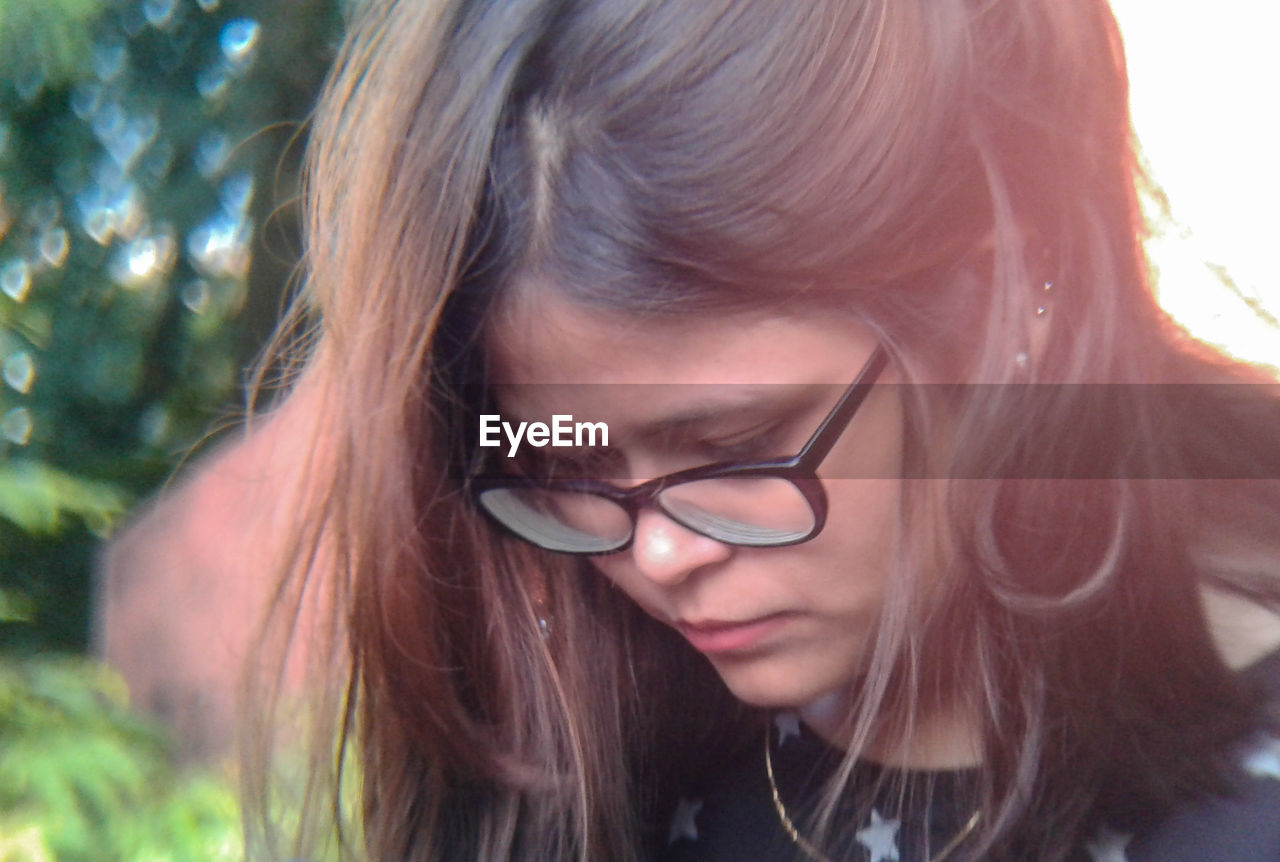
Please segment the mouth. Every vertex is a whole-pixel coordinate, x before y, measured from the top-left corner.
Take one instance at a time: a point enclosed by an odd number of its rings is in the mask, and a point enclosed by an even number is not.
[[[793,615],[785,611],[744,621],[705,620],[694,622],[676,622],[675,627],[690,643],[697,650],[705,654],[734,653],[747,652],[757,647],[789,621]]]

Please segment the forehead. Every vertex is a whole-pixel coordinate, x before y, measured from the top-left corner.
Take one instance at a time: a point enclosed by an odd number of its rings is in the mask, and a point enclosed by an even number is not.
[[[548,384],[724,384],[847,383],[874,347],[876,338],[848,312],[807,308],[793,312],[776,310],[709,315],[645,316],[603,311],[563,299],[554,288],[528,291],[522,299],[508,304],[493,320],[484,335],[492,382],[501,385]]]

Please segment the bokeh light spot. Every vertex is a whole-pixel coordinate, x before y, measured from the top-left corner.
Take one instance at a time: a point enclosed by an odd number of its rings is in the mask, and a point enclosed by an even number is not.
[[[0,436],[17,445],[25,445],[29,442],[34,429],[34,423],[30,411],[25,407],[16,407],[6,412],[0,420]]]
[[[239,69],[251,61],[257,45],[260,32],[260,26],[257,21],[247,18],[238,18],[227,22],[221,30],[219,42],[222,53],[231,64]]]
[[[23,259],[15,259],[0,266],[0,289],[8,296],[17,302],[25,301],[31,286],[30,265]]]
[[[68,233],[64,227],[54,227],[45,231],[41,236],[39,243],[39,248],[41,256],[48,265],[58,268],[64,265],[70,250],[70,242]]]
[[[20,350],[9,356],[4,362],[2,368],[2,375],[5,382],[12,389],[23,394],[29,393],[35,378],[35,364],[29,353],[24,350]]]

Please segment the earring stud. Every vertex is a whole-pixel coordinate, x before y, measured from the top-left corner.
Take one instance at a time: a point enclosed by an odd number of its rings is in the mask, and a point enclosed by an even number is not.
[[[1053,288],[1053,282],[1047,279],[1043,284],[1042,293],[1040,302],[1035,311],[1037,316],[1044,316],[1048,310],[1048,306],[1049,296]]]

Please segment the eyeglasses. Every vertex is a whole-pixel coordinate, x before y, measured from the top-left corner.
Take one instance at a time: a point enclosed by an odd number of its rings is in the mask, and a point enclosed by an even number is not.
[[[815,537],[825,526],[828,505],[826,494],[816,472],[862,404],[887,363],[887,352],[879,346],[798,454],[788,458],[759,461],[720,462],[668,474],[624,490],[595,479],[546,480],[527,476],[484,476],[473,478],[468,486],[473,500],[489,517],[512,534],[542,549],[571,554],[596,555],[624,551],[633,542],[639,513],[650,505],[687,529],[725,544],[748,547],[780,547],[802,543]]]

